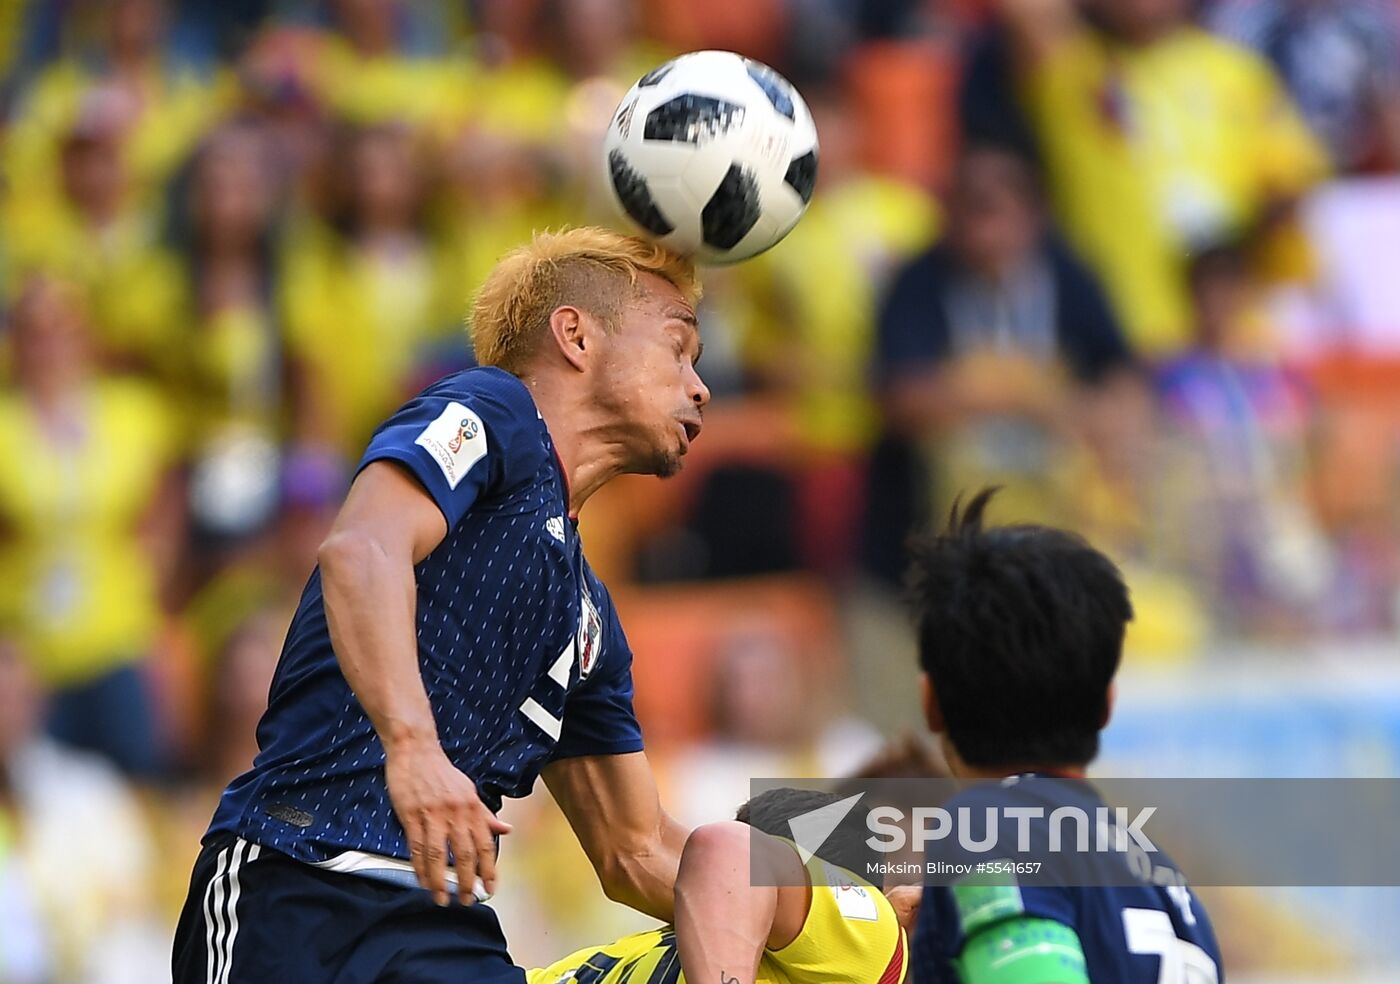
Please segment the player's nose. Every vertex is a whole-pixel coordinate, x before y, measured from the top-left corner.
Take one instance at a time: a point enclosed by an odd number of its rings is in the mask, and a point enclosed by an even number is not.
[[[690,379],[687,382],[687,393],[697,409],[702,409],[709,403],[711,396],[710,391],[697,371],[693,366],[688,369]]]

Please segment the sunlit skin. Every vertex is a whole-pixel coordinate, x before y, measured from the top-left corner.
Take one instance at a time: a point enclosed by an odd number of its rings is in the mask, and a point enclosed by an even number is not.
[[[571,487],[570,511],[576,512],[587,498],[610,479],[624,473],[674,476],[701,429],[703,410],[711,395],[695,368],[703,350],[694,308],[674,285],[654,274],[640,275],[635,295],[625,303],[614,327],[579,307],[561,306],[550,315],[550,333],[522,378],[530,388],[559,452]]]
[[[385,745],[385,782],[404,830],[417,877],[439,904],[448,904],[447,847],[457,872],[475,872],[488,892],[494,891],[496,872],[493,838],[512,829],[483,806],[474,785],[445,755],[417,665],[411,606],[384,606],[381,599],[413,597],[414,569],[448,534],[442,511],[394,464],[375,461],[359,475],[318,555],[331,638],[340,664]],[[694,307],[667,279],[640,273],[635,281],[599,273],[601,279],[577,285],[576,302],[555,307],[522,354],[515,374],[527,385],[557,449],[568,485],[569,512],[575,516],[590,494],[622,473],[673,475],[700,431],[703,410],[711,395],[694,367],[702,351]],[[667,922],[673,918],[675,878],[687,831],[662,810],[644,753],[579,757],[549,764],[542,775],[592,862],[608,897]],[[472,900],[471,877],[458,879],[457,895],[464,903]]]

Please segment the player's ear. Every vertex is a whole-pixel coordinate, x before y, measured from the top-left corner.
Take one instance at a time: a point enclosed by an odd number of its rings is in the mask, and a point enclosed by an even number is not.
[[[551,314],[549,320],[549,328],[553,343],[569,364],[579,371],[583,371],[586,367],[589,354],[587,339],[589,334],[586,316],[580,309],[567,305],[556,308]]]
[[[1105,694],[1102,718],[1099,726],[1100,730],[1106,728],[1111,718],[1116,698],[1116,681],[1111,681]]]
[[[931,732],[936,733],[941,733],[945,730],[946,726],[931,679],[927,673],[923,671],[920,675],[920,692],[923,711],[925,719]]]

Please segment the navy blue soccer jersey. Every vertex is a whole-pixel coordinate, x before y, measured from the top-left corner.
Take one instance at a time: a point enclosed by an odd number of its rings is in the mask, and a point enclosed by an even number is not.
[[[473,781],[484,804],[496,811],[504,798],[526,795],[545,763],[568,756],[639,752],[643,740],[632,707],[631,655],[606,589],[589,569],[569,510],[567,483],[546,427],[525,385],[496,368],[476,368],[454,374],[425,389],[377,430],[359,466],[387,460],[411,474],[442,511],[449,530],[443,542],[416,567],[416,623],[421,673],[445,753]],[[319,571],[312,571],[289,630],[257,735],[260,750],[251,769],[228,785],[209,831],[228,832],[304,861],[329,865],[362,855],[407,860],[410,852],[386,791],[383,745],[340,670],[329,636]]]
[[[1171,881],[1169,887],[1134,877],[1124,854],[1112,852],[1088,856],[1075,887],[1059,884],[975,884],[975,878],[963,884],[926,886],[911,947],[914,984],[963,984],[955,965],[970,937],[1004,919],[1050,920],[1068,927],[1077,935],[1084,958],[1084,971],[1093,983],[1156,984],[1160,981],[1208,984],[1225,981],[1221,957],[1207,913],[1169,857],[1159,850],[1151,858],[1153,878]],[[1064,806],[1092,815],[1104,804],[1088,782],[1020,776],[998,784],[978,784],[956,795],[943,805],[949,812],[968,806],[976,817],[989,806],[1040,808],[1045,818]],[[1026,830],[1033,857],[1049,840],[1049,820],[1030,821]],[[1001,812],[996,843],[1016,844],[1022,822]],[[948,852],[948,861],[991,860],[995,854],[971,855],[959,848]]]

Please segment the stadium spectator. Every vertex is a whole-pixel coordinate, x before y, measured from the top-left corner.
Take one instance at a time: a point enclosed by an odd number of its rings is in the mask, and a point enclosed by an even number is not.
[[[173,59],[165,46],[167,5],[164,0],[81,0],[60,24],[67,43],[65,56],[44,68],[20,99],[14,127],[4,150],[12,185],[27,189],[42,187],[55,170],[59,141],[82,111],[84,93],[96,85],[111,89],[129,109],[123,122],[125,133],[125,160],[138,193],[152,194],[172,173],[226,104],[228,90]]]
[[[1266,63],[1250,52],[1189,25],[1187,0],[1088,0],[1082,13],[1070,0],[998,0],[997,6],[1011,34],[1020,94],[1041,149],[1054,203],[1069,238],[1101,276],[1136,346],[1149,354],[1172,353],[1189,338],[1190,320],[1184,265],[1186,252],[1279,224],[1289,205],[1325,175],[1326,158]]]
[[[1329,588],[1334,566],[1330,548],[1306,507],[1302,482],[1311,399],[1303,380],[1278,363],[1260,343],[1259,289],[1238,249],[1219,248],[1195,259],[1190,275],[1196,314],[1196,341],[1190,350],[1161,369],[1157,384],[1167,426],[1167,447],[1159,464],[1163,478],[1153,512],[1165,529],[1182,529],[1188,521],[1195,535],[1162,537],[1165,555],[1185,567],[1215,601],[1215,620],[1236,630],[1302,630]]]
[[[80,984],[159,979],[166,965],[167,932],[153,912],[152,881],[157,858],[134,793],[107,763],[57,743],[42,733],[43,698],[14,637],[0,633],[0,979],[17,984],[73,983]]]
[[[0,613],[17,625],[34,669],[52,695],[48,720],[52,735],[74,746],[102,752],[131,774],[148,777],[158,772],[162,757],[157,736],[159,713],[145,673],[161,625],[160,588],[180,545],[182,511],[173,505],[180,491],[170,472],[174,451],[173,419],[168,405],[146,382],[100,375],[93,366],[81,302],[72,288],[50,278],[30,278],[10,312],[9,325],[15,384],[0,399],[0,506]]]
[[[397,0],[331,0],[327,5],[332,29],[315,50],[312,77],[319,100],[337,116],[366,127],[399,121],[426,132],[447,128],[461,120],[473,91],[463,62],[442,58],[431,49],[442,49],[442,32],[424,21],[425,10]]]
[[[1219,34],[1248,47],[1270,60],[1282,77],[1308,124],[1325,141],[1337,170],[1347,172],[1400,168],[1400,6],[1382,0],[1222,0],[1212,7],[1206,23]]]
[[[893,438],[929,447],[936,491],[939,471],[955,476],[959,486],[979,479],[1006,481],[1027,500],[1017,504],[1034,511],[1051,510],[1071,459],[1065,453],[1079,426],[1078,401],[1090,390],[1122,412],[1132,404],[1135,388],[1131,351],[1097,280],[1048,229],[1031,166],[1012,153],[995,147],[973,147],[964,154],[947,201],[947,229],[943,240],[905,266],[896,276],[880,315],[875,371]],[[872,513],[882,528],[872,532],[880,540],[898,545],[918,515],[900,515],[893,501]],[[877,471],[876,495],[893,496],[900,490],[890,476]],[[941,503],[952,496],[925,489],[922,495]]]
[[[426,164],[410,130],[397,124],[343,128],[334,147],[322,213],[304,216],[288,233],[280,274],[282,313],[293,355],[305,367],[310,435],[351,455],[361,447],[378,421],[410,393],[434,343],[458,340],[458,365],[466,360],[466,343],[460,328],[464,302],[461,283],[448,273],[428,220]]]
[[[278,504],[278,469],[281,441],[300,437],[306,425],[297,419],[308,413],[285,347],[276,312],[276,253],[280,187],[270,167],[269,141],[262,130],[248,125],[227,125],[211,134],[193,159],[175,196],[169,261],[181,267],[184,364],[177,392],[191,422],[188,438],[192,451],[191,507],[195,533],[211,538],[211,548],[254,534],[270,522]]]
[[[138,192],[128,161],[129,141],[127,124],[136,110],[124,92],[106,84],[83,92],[75,119],[58,140],[56,184],[46,180],[21,181],[17,175],[8,191],[0,214],[9,266],[5,293],[12,299],[25,275],[37,270],[56,273],[80,286],[85,293],[103,358],[169,378],[176,371],[170,356],[178,350],[178,269],[158,254],[158,227],[151,203]]]
[[[325,107],[316,81],[316,54],[323,40],[317,31],[302,26],[276,25],[263,28],[250,40],[235,64],[238,98],[232,112],[260,130],[268,143],[269,168],[281,177],[287,191],[304,195],[306,180],[317,162],[326,156]]]
[[[619,100],[628,87],[667,56],[661,48],[636,32],[639,10],[631,0],[554,0],[532,3],[487,0],[478,6],[480,32],[472,49],[470,110],[447,142],[443,163],[445,183],[442,205],[446,224],[455,231],[452,248],[455,276],[463,283],[479,283],[499,256],[538,229],[578,223],[581,219],[613,214],[595,170],[593,153]]]

